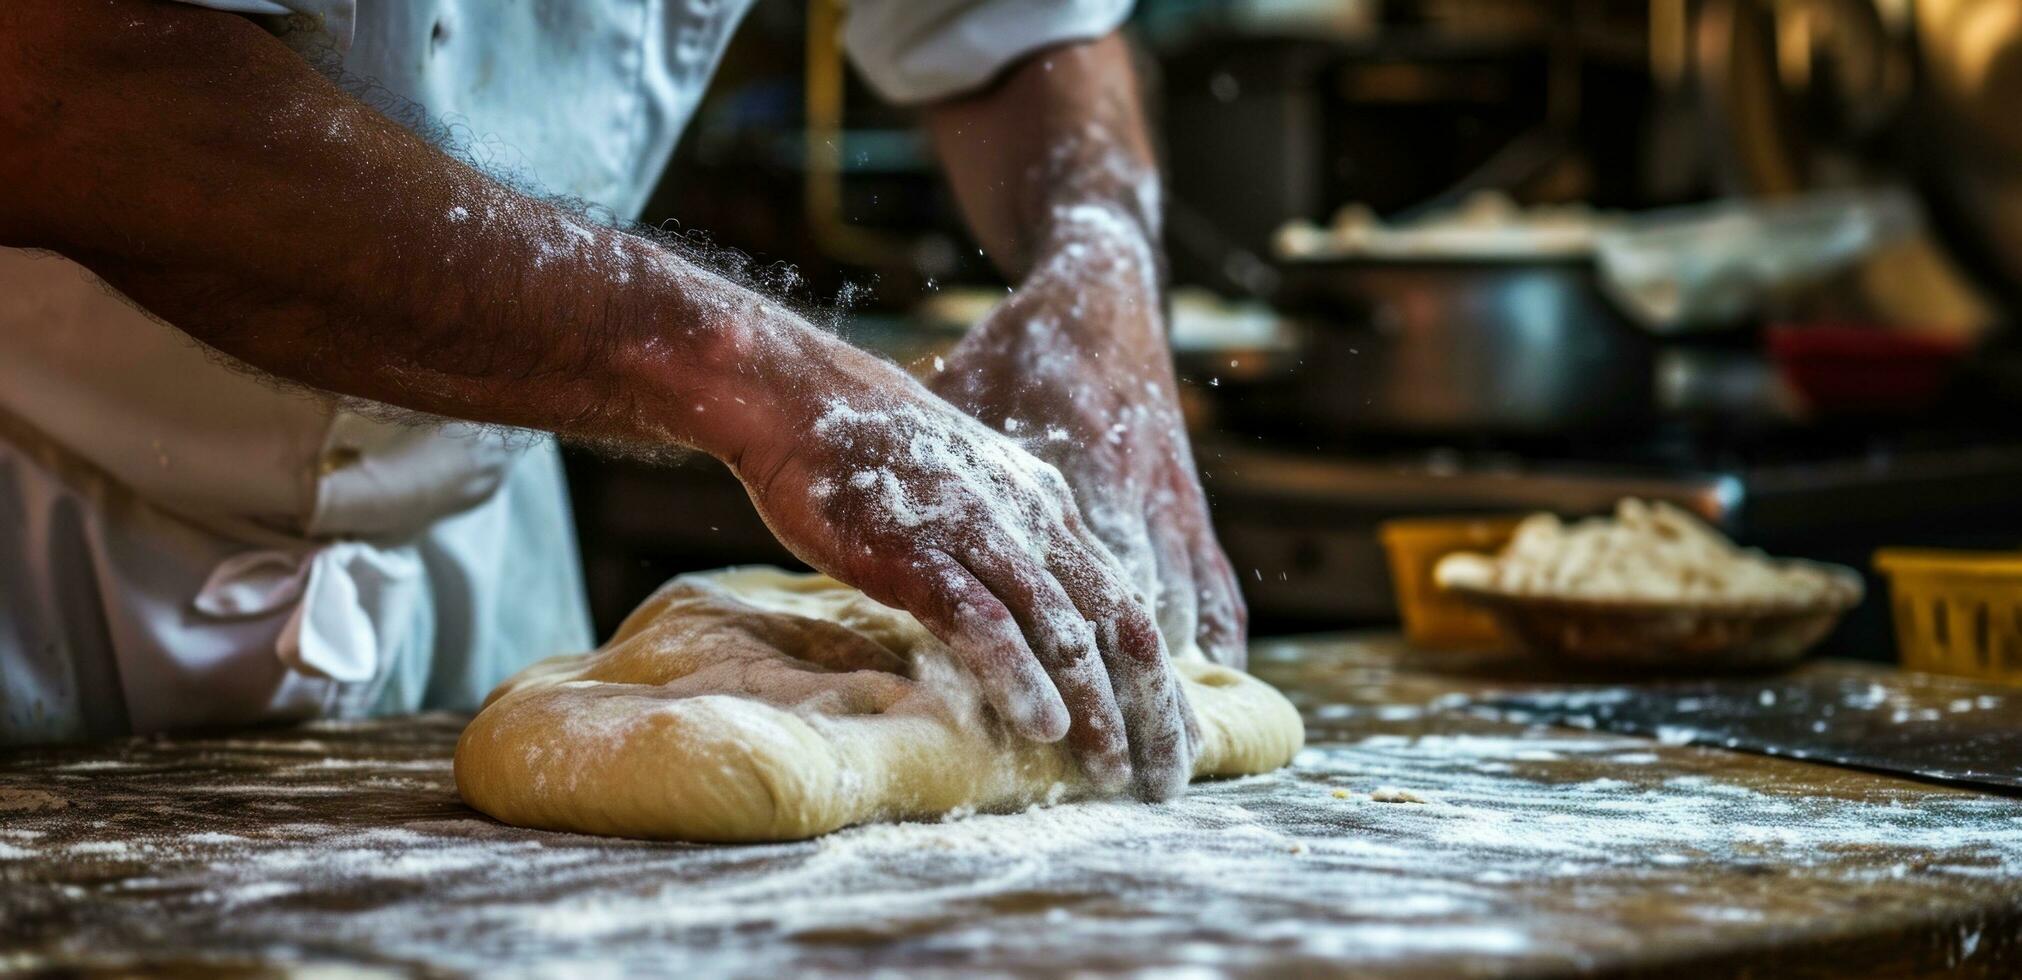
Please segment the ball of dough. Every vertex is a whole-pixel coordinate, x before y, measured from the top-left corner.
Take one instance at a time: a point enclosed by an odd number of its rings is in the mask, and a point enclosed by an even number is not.
[[[906,613],[882,605],[823,576],[749,567],[676,578],[641,605],[602,649],[548,659],[526,669],[496,689],[458,742],[454,775],[465,802],[502,821],[522,826],[646,838],[722,842],[802,839],[867,821],[931,817],[962,809],[1003,809],[1088,795],[1066,747],[1018,739],[996,718],[949,650]],[[1286,764],[1303,742],[1298,713],[1276,690],[1246,674],[1191,658],[1175,662],[1202,734],[1196,777],[1266,772]]]

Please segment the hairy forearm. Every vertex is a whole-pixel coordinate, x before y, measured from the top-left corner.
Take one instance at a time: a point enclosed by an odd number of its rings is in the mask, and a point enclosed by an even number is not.
[[[1023,60],[987,91],[932,106],[925,120],[971,229],[999,267],[1014,279],[1026,276],[1036,262],[1075,242],[1136,238],[1116,244],[1130,253],[1127,260],[1155,267],[1161,205],[1159,177],[1128,48],[1120,35],[1044,50]]]
[[[582,438],[645,447],[680,443],[726,453],[735,438],[704,407],[727,394],[757,324],[791,317],[648,240],[611,229],[500,184],[438,150],[332,84],[279,42],[239,17],[143,0],[20,0],[0,19],[0,162],[0,235],[5,244],[53,249],[87,266],[148,310],[226,354],[273,374],[326,390],[447,416],[546,429]]]

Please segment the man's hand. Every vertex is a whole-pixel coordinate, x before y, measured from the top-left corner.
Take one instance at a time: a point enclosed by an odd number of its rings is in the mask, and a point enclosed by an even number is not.
[[[1190,643],[1215,662],[1244,667],[1246,611],[1232,570],[1215,537],[1179,410],[1149,247],[1125,216],[1091,205],[1064,213],[1057,237],[1018,290],[975,327],[928,382],[932,388],[959,407],[1019,440],[1030,452],[1061,469],[1093,533],[1122,564],[1143,594],[1153,598],[1161,632],[1175,648]]]
[[[953,648],[980,683],[987,699],[1020,734],[1039,741],[1066,740],[1091,782],[1108,790],[1130,785],[1145,798],[1171,797],[1189,781],[1195,752],[1188,714],[1158,629],[1121,567],[1082,521],[1061,473],[931,394],[894,367],[808,329],[784,342],[770,341],[754,349],[756,426],[730,461],[778,538],[803,559],[885,603],[908,611]]]
[[[1194,761],[1183,702],[1155,625],[1121,570],[1082,523],[1058,472],[931,394],[895,367],[860,352],[681,254],[501,186],[337,89],[271,36],[233,15],[173,3],[12,0],[0,4],[0,243],[56,250],[92,269],[134,301],[215,349],[274,375],[317,388],[444,416],[534,428],[649,455],[685,445],[732,465],[783,542],[817,568],[915,615],[968,661],[989,699],[1018,731],[1040,740],[1066,738],[1096,783],[1163,798],[1184,787]]]
[[[1155,606],[1167,642],[1176,648],[1197,645],[1210,659],[1235,666],[1244,665],[1247,616],[1234,574],[1214,536],[1180,415],[1161,309],[1158,239],[1160,187],[1125,43],[1114,36],[1035,53],[987,92],[929,108],[927,122],[973,230],[1002,270],[1021,285],[966,338],[929,383],[951,401],[1012,436],[1063,471],[1094,534],[1120,559]]]

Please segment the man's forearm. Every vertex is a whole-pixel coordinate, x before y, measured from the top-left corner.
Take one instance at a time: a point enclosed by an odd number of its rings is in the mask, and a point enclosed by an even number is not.
[[[786,314],[644,239],[623,234],[501,185],[439,151],[330,83],[278,41],[237,16],[143,0],[18,0],[0,16],[0,244],[53,249],[86,265],[150,311],[215,348],[275,375],[331,391],[459,418],[548,429],[587,439],[642,446],[678,443],[719,451],[732,439],[706,409],[759,322]]]
[[[1017,288],[972,329],[932,379],[936,390],[979,418],[1008,432],[1046,433],[1025,443],[1064,473],[1091,532],[1151,602],[1169,650],[1200,651],[1221,664],[1245,663],[1245,614],[1238,582],[1215,537],[1189,444],[1161,310],[1162,267],[1157,253],[1160,184],[1125,44],[1114,36],[1032,54],[984,93],[933,108],[927,119],[973,231]]]
[[[1128,47],[1118,34],[1068,45],[1029,55],[986,91],[930,107],[925,120],[973,232],[1000,268],[1013,279],[1022,278],[1042,255],[1090,235],[1106,238],[1135,236],[1143,253],[1130,258],[1156,264],[1151,245],[1159,239],[1160,181]]]

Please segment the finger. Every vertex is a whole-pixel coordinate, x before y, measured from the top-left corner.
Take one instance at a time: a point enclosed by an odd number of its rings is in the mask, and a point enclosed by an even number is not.
[[[1029,562],[968,562],[963,565],[1011,610],[1034,654],[1048,673],[1071,718],[1066,738],[1070,750],[1090,782],[1101,791],[1115,791],[1129,784],[1132,769],[1126,730],[1097,646],[1094,629],[1081,614],[1059,583],[1049,574]]]
[[[1188,657],[1202,652],[1199,647],[1198,617],[1201,594],[1191,556],[1191,544],[1184,533],[1175,528],[1172,523],[1155,516],[1150,534],[1155,540],[1154,552],[1157,562],[1155,617],[1170,652],[1174,657]]]
[[[1247,669],[1248,610],[1240,589],[1240,582],[1222,549],[1208,530],[1195,535],[1192,553],[1200,601],[1198,609],[1198,638],[1203,652],[1211,661],[1237,669]]]
[[[1070,529],[1091,539],[1083,542],[1085,547],[1096,548],[1114,559],[1126,576],[1125,584],[1141,590],[1148,596],[1156,596],[1159,585],[1159,560],[1155,544],[1148,530],[1145,508],[1120,502],[1140,500],[1128,486],[1119,489],[1115,500],[1092,501],[1079,507],[1079,522],[1070,521]]]
[[[1154,516],[1150,535],[1158,540],[1155,551],[1158,556],[1158,598],[1154,615],[1170,657],[1203,657],[1196,635],[1198,596],[1188,544],[1171,523]],[[1200,732],[1195,714],[1190,710],[1181,712],[1189,745],[1196,747],[1200,745]]]
[[[911,563],[914,572],[894,589],[894,604],[912,613],[932,633],[948,645],[976,679],[987,701],[1020,736],[1039,742],[1059,741],[1068,731],[1070,717],[1060,695],[1025,640],[1013,615],[995,595],[954,559],[939,551],[926,551]]]
[[[1141,598],[1121,586],[1122,578],[1112,559],[1097,559],[1098,552],[1062,547],[1054,567],[1055,574],[1082,614],[1094,625],[1098,649],[1122,714],[1130,748],[1134,789],[1141,798],[1155,800],[1175,797],[1191,778],[1194,752],[1188,733],[1187,706],[1158,630]]]

